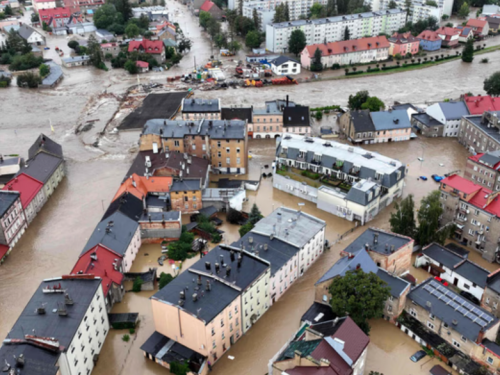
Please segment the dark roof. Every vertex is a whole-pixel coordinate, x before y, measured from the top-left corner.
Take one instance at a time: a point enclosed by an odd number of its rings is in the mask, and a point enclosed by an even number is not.
[[[237,107],[235,108],[221,108],[221,119],[224,120],[232,120],[236,119],[246,121],[249,123],[252,123],[252,119],[253,109],[251,108],[247,108]]]
[[[487,278],[490,272],[484,269],[478,265],[468,260],[466,260],[462,265],[458,266],[455,270],[456,273],[469,280],[477,285],[482,288],[486,287],[487,282]]]
[[[139,226],[138,222],[130,218],[121,212],[117,211],[110,215],[99,223],[98,224],[91,235],[81,254],[82,255],[99,244],[120,255],[123,257]],[[107,225],[113,225],[109,227],[109,229]]]
[[[217,181],[217,187],[223,189],[237,189],[242,187],[245,182],[244,180],[235,180],[226,178],[222,178]]]
[[[410,288],[410,283],[407,281],[400,278],[396,276],[391,275],[383,269],[379,268],[377,275],[381,280],[387,283],[390,288],[391,295],[395,298],[399,298],[405,290]]]
[[[391,110],[385,111],[371,112],[372,121],[374,125],[376,131],[395,129],[403,129],[410,128],[411,124],[406,110]]]
[[[482,344],[484,346],[489,350],[498,356],[500,356],[500,346],[494,342],[489,340],[490,339],[483,339]]]
[[[487,277],[487,287],[500,294],[500,273],[498,270],[494,272]]]
[[[59,369],[58,364],[59,354],[27,343],[10,345],[4,344],[0,349],[0,356],[1,368],[7,363],[14,369],[19,370],[14,374],[23,375],[56,375]],[[20,367],[16,366],[16,359],[13,358],[21,355],[24,355],[24,366]]]
[[[281,360],[294,358],[295,351],[300,351],[302,356],[305,357],[309,356],[318,346],[322,342],[321,338],[316,340],[304,341],[292,341],[289,345],[278,360]]]
[[[470,251],[464,248],[453,243],[450,243],[444,246],[458,255],[464,258],[468,258],[468,253],[469,255]]]
[[[138,222],[145,222],[149,220],[150,218],[152,222],[174,221],[180,221],[181,217],[181,213],[178,211],[164,211],[160,212],[151,212],[143,213],[140,218]],[[176,228],[172,228],[172,230],[176,231]]]
[[[336,277],[340,277],[344,276],[347,271],[354,271],[359,267],[366,273],[371,273],[369,272],[378,273],[378,268],[375,263],[371,258],[364,248],[360,248],[362,249],[355,252],[353,256],[345,256],[341,258],[316,282],[316,285],[323,282],[330,280]]]
[[[397,252],[399,249],[413,241],[412,239],[398,234],[384,231],[374,228],[368,228],[343,250],[350,253],[351,253],[363,248],[365,248],[366,244],[369,244],[369,250],[384,255],[388,255],[392,254],[391,250],[391,246],[394,246],[394,252]],[[375,235],[378,235],[376,245],[374,241]]]
[[[300,250],[299,248],[281,240],[276,238],[270,239],[270,237],[252,232],[248,232],[246,235],[231,245],[239,248],[244,245],[246,251],[252,252],[256,250],[259,251],[259,257],[271,263],[271,275],[274,275],[278,271]],[[264,250],[265,245],[267,245],[268,250]],[[250,239],[252,239],[252,243],[250,243]]]
[[[391,107],[395,110],[406,110],[406,111],[411,108],[412,109],[418,112],[419,112],[419,109],[412,104],[410,103],[403,103],[399,104],[396,104]]]
[[[146,341],[141,347],[140,349],[148,353],[165,362],[170,363],[174,361],[182,363],[186,361],[188,362],[193,361],[199,363],[205,358],[200,354],[186,347],[155,331]]]
[[[177,121],[158,119],[147,120],[142,134],[154,134],[161,135],[165,138],[183,138],[188,135],[206,135],[214,139],[237,139],[244,140],[246,136],[246,122],[239,120],[211,120],[185,121],[181,120]]]
[[[439,126],[443,126],[443,124],[434,118],[430,116],[426,113],[419,113],[417,114],[413,114],[412,117],[414,119],[421,123],[427,127]]]
[[[479,130],[483,132],[488,136],[492,138],[497,142],[500,142],[500,134],[497,127],[491,126],[489,121],[482,121],[482,115],[472,115],[470,116],[464,116],[465,119]],[[495,114],[500,117],[500,111],[488,111],[490,114]]]
[[[496,168],[495,167],[500,161],[500,154],[499,150],[494,150],[496,151],[488,151],[479,157],[479,161],[488,166],[492,168]]]
[[[336,319],[332,319],[318,323],[313,324],[308,328],[322,334],[326,337],[327,336],[331,336],[335,334],[340,327],[344,322],[346,318],[347,317],[343,317],[343,318]]]
[[[336,315],[332,311],[331,305],[322,304],[324,303],[313,302],[313,303],[306,312],[302,315],[301,320],[303,322],[309,322],[310,324],[314,323],[318,323],[318,324],[323,322],[328,321],[335,319]],[[316,321],[316,319],[320,313],[324,315]]]
[[[213,113],[220,112],[220,106],[219,99],[196,99],[184,99],[182,107],[182,113]]]
[[[451,375],[451,373],[439,365],[434,365],[430,370],[430,374],[433,375]]]
[[[118,211],[122,213],[131,219],[138,221],[141,216],[143,212],[143,204],[142,200],[130,193],[126,192],[112,202],[109,206],[102,219],[102,221],[106,219],[114,213]]]
[[[278,66],[288,62],[293,62],[299,64],[301,64],[296,60],[282,55],[277,58],[271,61],[272,64]]]
[[[172,185],[170,189],[171,192],[184,191],[195,191],[200,190],[202,189],[201,184],[201,179],[184,179],[182,180],[174,180]]]
[[[458,255],[445,247],[440,245],[436,243],[433,243],[423,250],[422,253],[427,256],[448,268],[453,270],[456,265],[464,260],[464,258]]]
[[[24,339],[26,333],[36,332],[36,335],[40,337],[52,337],[59,341],[59,344],[67,349],[72,341],[101,283],[101,279],[64,279],[56,280],[52,279],[51,281],[44,281],[40,284],[9,333],[9,337],[13,339]],[[65,293],[43,293],[42,288],[58,286],[59,283],[73,301],[73,305],[65,305]],[[65,306],[68,316],[61,316],[57,313],[53,313],[53,309],[57,309],[61,306]],[[46,312],[44,315],[37,314],[36,310],[44,304]]]
[[[202,215],[207,216],[205,217],[209,218],[213,215],[214,215],[219,211],[213,206],[206,206],[199,210],[199,214]]]
[[[35,157],[35,155],[41,152],[44,152],[51,155],[63,158],[63,153],[61,145],[55,142],[44,134],[40,134],[37,139],[34,143],[29,149],[28,154],[28,158],[31,159]]]
[[[409,293],[408,297],[410,300],[439,318],[456,331],[468,339],[474,341],[479,337],[479,333],[489,329],[497,323],[498,319],[485,310],[470,303],[453,291],[432,278],[430,278],[417,286]]]
[[[305,106],[297,106],[291,107],[289,106],[284,108],[283,115],[283,127],[292,126],[310,126],[309,107]]]
[[[165,209],[167,205],[166,204],[166,197],[163,199],[157,196],[152,195],[148,195],[146,198],[146,203],[147,207],[153,207]]]
[[[20,199],[20,195],[18,192],[6,191],[0,190],[0,219],[7,212],[14,202],[18,199]]]
[[[26,162],[26,165],[17,173],[19,174],[24,173],[40,181],[45,184],[50,178],[59,166],[64,160],[60,158],[47,153],[42,152],[37,154],[33,158]]]
[[[354,128],[355,132],[375,132],[375,127],[371,118],[369,110],[359,110],[357,111],[351,111],[350,113],[352,124]]]

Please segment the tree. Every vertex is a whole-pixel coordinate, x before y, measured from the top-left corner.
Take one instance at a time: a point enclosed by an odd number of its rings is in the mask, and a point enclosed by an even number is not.
[[[278,23],[283,22],[285,21],[284,10],[284,6],[286,6],[282,3],[278,5],[277,5],[275,9],[275,13],[273,19],[273,23]]]
[[[175,375],[186,375],[190,372],[191,372],[187,363],[183,362],[182,363],[175,361],[174,361],[170,363],[170,372]],[[243,0],[241,0],[242,3]]]
[[[149,26],[150,22],[150,21],[149,17],[145,14],[141,14],[137,22],[138,26],[139,27],[147,30]],[[134,19],[135,21],[135,18]]]
[[[31,52],[24,55],[18,55],[14,56],[10,65],[9,66],[9,70],[13,71],[22,70],[26,70],[39,67],[43,62],[43,58],[36,56]]]
[[[391,226],[391,231],[395,233],[399,234],[413,238],[416,232],[416,224],[414,208],[414,204],[413,195],[410,195],[402,200],[401,203],[395,203],[395,212],[392,212],[389,222]]]
[[[203,11],[201,11],[199,15],[199,22],[200,26],[204,28],[204,30],[206,30],[208,26],[209,22],[212,18],[211,14],[207,12]]]
[[[70,48],[75,50],[79,45],[78,41],[74,40],[70,40],[72,41],[69,41],[67,45],[69,46],[67,47],[71,47]]]
[[[180,60],[181,61],[183,57],[183,55],[179,54],[175,54],[173,57],[172,55],[171,62],[174,66],[175,65],[179,64]]]
[[[6,5],[4,9],[4,13],[6,16],[10,16],[14,14],[13,13],[12,9],[10,5]]]
[[[143,281],[140,277],[136,277],[134,280],[132,290],[134,292],[140,292],[142,288]]]
[[[495,96],[500,96],[500,71],[494,73],[488,78],[484,81],[484,84],[483,88],[486,92],[488,95]]]
[[[344,41],[346,41],[350,39],[350,32],[348,26],[345,27],[344,36]]]
[[[121,14],[123,18],[124,23],[126,23],[133,15],[132,11],[132,7],[129,1],[130,0],[111,0],[110,3],[113,4],[117,12]]]
[[[124,20],[122,15],[118,13],[116,9],[113,5],[109,3],[105,3],[104,5],[95,10],[93,18],[94,25],[99,29],[109,29],[113,24],[117,24],[124,25]]]
[[[256,8],[253,8],[253,12],[252,16],[255,27],[256,30],[260,30],[261,26],[261,20],[258,13]]]
[[[433,242],[443,243],[447,236],[443,231],[439,232],[439,219],[443,212],[443,209],[440,202],[440,194],[439,189],[430,193],[425,197],[421,201],[420,207],[417,216],[419,225],[415,239],[422,247]]]
[[[87,46],[87,53],[89,57],[89,61],[94,67],[105,70],[107,69],[104,63],[104,58],[102,50],[100,44],[96,39],[94,35],[90,35],[88,39]]]
[[[17,76],[17,85],[20,87],[37,88],[39,84],[41,84],[42,80],[40,76],[32,72],[25,72]]]
[[[11,78],[3,75],[0,75],[0,88],[5,88],[10,86],[11,82]]]
[[[125,34],[130,38],[135,38],[135,37],[140,35],[140,31],[139,27],[135,24],[133,23],[129,23],[125,29]]]
[[[241,48],[242,47],[240,43],[238,41],[234,40],[228,43],[228,49],[232,51],[233,53],[237,53]]]
[[[247,222],[247,223],[239,228],[239,232],[241,238],[242,237],[253,229],[254,225],[250,222]]]
[[[467,2],[464,2],[461,6],[458,12],[458,16],[461,18],[465,19],[468,17],[469,13],[469,6]]]
[[[322,54],[320,49],[318,48],[316,48],[313,59],[312,60],[310,70],[313,71],[322,71],[323,69],[322,58]]]
[[[31,21],[32,23],[36,23],[40,21],[39,15],[36,13],[32,13],[31,16]]]
[[[323,14],[323,5],[319,3],[314,3],[310,9],[309,11],[310,13],[310,18],[315,19],[320,18]]]
[[[174,277],[170,274],[162,272],[160,275],[159,284],[159,289],[161,289],[164,287],[174,279]]]
[[[306,45],[306,37],[303,31],[299,29],[295,29],[297,30],[292,31],[288,44],[288,46],[289,52],[293,53],[297,56],[303,51]]]
[[[363,104],[368,100],[369,96],[369,92],[365,90],[361,90],[363,91],[359,91],[354,95],[350,95],[348,101],[348,107],[352,110],[357,110],[361,109],[362,104]]]
[[[256,31],[250,31],[246,36],[245,41],[245,45],[250,48],[258,48],[262,42],[261,39],[260,33]]]
[[[227,213],[226,218],[227,221],[232,224],[237,224],[242,220],[242,216],[241,212],[230,207]]]
[[[249,215],[248,222],[252,223],[254,225],[260,220],[264,217],[263,216],[260,211],[257,205],[254,203],[251,210]]]
[[[389,3],[388,7],[390,8],[388,9],[396,9],[397,7],[397,3],[393,0],[391,0]]]
[[[45,64],[41,64],[39,68],[39,73],[41,78],[43,78],[50,74],[50,66]]]
[[[284,12],[284,21],[286,22],[290,21],[290,11],[289,7],[288,2],[285,3]]]
[[[337,278],[332,283],[329,288],[332,310],[335,315],[341,317],[348,314],[363,331],[368,334],[369,328],[368,320],[382,317],[386,300],[390,297],[390,289],[385,282],[380,279],[374,272],[366,273],[361,269],[353,271],[347,271],[343,277]]]
[[[406,12],[406,22],[408,22],[410,15],[411,17],[412,11],[411,13],[412,0],[405,0],[405,4],[404,8]]]
[[[191,50],[192,44],[191,40],[187,39],[188,38],[184,38],[179,41],[177,49],[179,53],[183,53],[185,51]]]
[[[135,60],[127,60],[124,65],[124,69],[128,71],[131,74],[137,74],[138,72],[138,68]]]
[[[463,49],[462,54],[462,61],[465,62],[470,63],[473,61],[474,51],[473,41],[472,39],[468,39]]]
[[[378,98],[374,96],[373,97],[369,97],[366,102],[361,105],[361,109],[367,109],[374,112],[379,111],[385,108],[385,104]]]

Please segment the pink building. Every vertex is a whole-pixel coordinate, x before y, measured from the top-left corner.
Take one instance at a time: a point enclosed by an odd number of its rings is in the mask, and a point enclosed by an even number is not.
[[[412,36],[410,32],[400,34],[394,33],[392,37],[388,39],[390,44],[389,51],[389,55],[394,56],[399,54],[403,57],[409,53],[412,55],[418,54],[419,48],[420,40]]]
[[[461,30],[455,28],[447,27],[443,27],[445,26],[441,27],[437,30],[436,31],[438,35],[442,40],[442,46],[445,47],[453,47],[457,45],[458,45],[461,32]]]

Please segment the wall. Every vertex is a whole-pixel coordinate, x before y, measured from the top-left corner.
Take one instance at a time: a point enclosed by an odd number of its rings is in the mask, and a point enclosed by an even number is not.
[[[367,346],[362,353],[356,362],[354,363],[352,367],[353,371],[352,375],[362,375],[364,374],[365,362],[366,362],[368,346]]]
[[[270,296],[268,292],[270,277],[270,267],[268,267],[266,271],[260,275],[260,277],[249,287],[242,293],[241,299],[242,323],[243,333],[246,333],[252,326],[268,309],[270,305],[269,302]]]
[[[123,261],[123,272],[129,272],[134,261],[141,246],[141,238],[140,227],[139,225],[128,247],[124,254]]]
[[[47,198],[49,198],[55,190],[58,185],[64,176],[65,175],[64,166],[65,165],[64,160],[52,175],[45,184],[44,187],[45,193]]]
[[[46,202],[46,197],[44,189],[42,187],[33,199],[28,205],[24,211],[25,213],[27,224],[29,225],[33,220]]]
[[[220,120],[220,112],[198,112],[196,113],[182,112],[182,120],[199,120],[203,119],[212,120]]]
[[[463,118],[462,117],[461,124],[459,134],[459,143],[465,146],[468,150],[470,152],[474,154],[477,153],[483,153],[489,151],[493,151],[500,150],[500,143],[496,139],[491,137],[485,133],[477,127],[472,123]]]
[[[495,317],[500,318],[500,310],[498,307],[500,303],[500,296],[498,293],[487,287],[486,287],[481,300],[481,307],[493,314]]]
[[[172,241],[176,240],[180,237],[181,231],[181,226],[180,221],[168,221],[164,223],[160,222],[150,222],[146,221],[140,223],[141,235],[141,239],[142,243],[160,243],[164,240],[168,241]]]
[[[274,304],[286,291],[293,283],[297,279],[298,275],[298,267],[299,251],[293,257],[278,270],[275,274],[271,276],[270,281],[268,286],[270,299],[270,305]]]
[[[218,169],[224,173],[234,173],[242,174],[246,173],[248,153],[247,148],[247,140],[227,140],[223,139],[219,140],[210,139],[211,165],[213,169]],[[227,167],[231,170],[228,172]]]
[[[375,138],[375,143],[382,143],[392,141],[394,142],[399,141],[403,141],[410,140],[411,128],[404,129],[391,129],[374,132]]]
[[[316,203],[318,198],[317,193],[318,189],[313,187],[304,185],[300,182],[287,178],[276,173],[273,173],[273,187],[279,190],[284,191],[303,199]]]
[[[27,225],[21,203],[21,201],[18,197],[16,200],[0,219],[0,228],[2,229],[0,232],[0,243],[12,247],[15,245],[26,229]]]
[[[397,277],[409,272],[411,265],[411,259],[413,248],[413,240],[410,243],[404,246],[400,249],[389,255],[380,254],[372,250],[368,252],[370,256],[378,266],[382,268],[390,273],[395,273]]]
[[[183,213],[192,213],[197,211],[203,207],[201,190],[194,191],[172,191],[170,194],[172,210],[179,211]]]
[[[481,163],[476,162],[470,159],[467,159],[466,168],[464,172],[464,177],[473,181],[473,182],[491,190],[500,190],[500,173],[497,171]]]
[[[140,140],[139,144],[140,148],[140,151],[144,151],[153,150],[153,143],[157,143],[158,147],[161,143],[161,139],[159,135],[153,134],[144,134],[140,136]]]
[[[472,354],[472,359],[484,366],[488,367],[494,373],[498,374],[498,370],[500,367],[500,357],[482,345],[478,345],[473,355]]]
[[[324,242],[325,226],[322,229],[312,236],[308,242],[304,247],[300,249],[299,254],[299,275],[301,276],[317,259],[323,252],[324,246]]]

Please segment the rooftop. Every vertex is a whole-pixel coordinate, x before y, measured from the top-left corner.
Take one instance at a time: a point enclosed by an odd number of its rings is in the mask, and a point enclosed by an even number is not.
[[[2,363],[2,367],[9,365],[11,368],[16,370],[15,375],[55,375],[59,373],[59,365],[58,367],[59,354],[40,347],[35,346],[27,343],[9,345],[5,344],[0,347],[0,362]],[[22,355],[24,358],[24,364],[22,367],[16,365],[16,359]],[[7,375],[7,371],[3,373]]]
[[[309,107],[303,106],[297,106],[291,107],[289,106],[284,108],[283,115],[283,127],[298,126],[310,126]]]
[[[301,64],[296,60],[286,56],[280,55],[279,57],[271,61],[271,64],[277,66],[279,66],[286,63],[291,62],[298,64]]]
[[[252,108],[234,107],[236,108],[221,108],[221,119],[224,120],[238,120],[247,121],[248,123],[252,123]]]
[[[464,178],[458,175],[454,174],[445,178],[441,181],[441,185],[444,189],[444,187],[448,186],[461,192],[468,195],[476,192],[482,189],[482,186],[476,184],[471,181]]]
[[[392,275],[385,270],[380,267],[377,272],[377,276],[389,286],[390,290],[391,296],[395,298],[399,298],[405,291],[410,289],[411,285],[408,281],[402,279],[396,276]]]
[[[0,219],[5,214],[18,198],[20,198],[20,194],[17,192],[3,190],[1,191],[0,192]]]
[[[163,53],[164,49],[164,46],[162,41],[160,40],[156,41],[152,41],[147,39],[143,39],[141,40],[134,40],[129,42],[128,49],[129,52],[140,50],[142,50],[150,54],[159,54]]]
[[[369,110],[356,110],[350,112],[351,120],[352,124],[354,128],[355,132],[371,132],[375,131],[375,128]]]
[[[211,137],[213,139],[245,139],[246,133],[246,122],[238,120],[226,121],[228,120],[209,120],[187,121],[179,121],[154,119],[146,122],[144,129],[143,134],[155,134],[160,135],[165,138],[183,138],[188,135],[203,135]]]
[[[116,212],[120,212],[128,217],[133,220],[138,221],[143,212],[143,201],[127,191],[118,198],[111,202],[102,219],[102,221],[106,219]]]
[[[184,191],[195,191],[202,190],[202,188],[201,179],[176,179],[175,181],[174,179],[172,186],[170,190],[173,192]]]
[[[482,96],[472,96],[464,95],[464,100],[467,107],[471,115],[482,115],[486,111],[500,111],[500,97]]]
[[[409,32],[405,32],[407,33],[395,33],[387,40],[391,43],[398,44],[404,44],[418,42],[419,40],[418,38],[411,36],[413,35]]]
[[[428,127],[432,127],[443,126],[444,124],[434,118],[426,113],[420,113],[416,114],[413,114],[412,117],[421,123]]]
[[[361,249],[353,254],[346,256],[342,257],[317,281],[315,285],[317,285],[326,281],[331,280],[337,277],[341,277],[345,276],[346,272],[351,271],[361,268],[366,274],[371,272],[377,274],[378,272],[378,268],[375,263],[364,249]]]
[[[252,111],[254,115],[282,115],[285,107],[293,107],[296,105],[295,102],[286,100],[277,99],[272,101],[265,101],[265,108],[256,108]]]
[[[215,113],[220,112],[221,108],[220,107],[220,99],[184,99],[182,106],[182,113]]]
[[[470,26],[476,28],[482,28],[487,25],[487,21],[486,20],[476,19],[472,19],[472,18],[467,21],[467,26]]]
[[[470,114],[465,103],[461,101],[455,102],[443,102],[437,103],[441,109],[444,116],[445,120],[449,121],[450,120],[458,120],[465,116]]]
[[[441,39],[436,31],[430,30],[425,30],[419,34],[416,38],[419,39],[429,41],[440,41]]]
[[[62,68],[58,64],[49,61],[49,62],[45,63],[50,67],[50,71],[48,75],[42,80],[42,85],[47,86],[51,86],[59,80],[63,75]]]
[[[141,347],[140,349],[167,363],[176,362],[182,363],[186,361],[200,363],[203,361],[204,357],[200,354],[186,347],[155,331],[146,341]]]
[[[500,170],[500,150],[495,150],[497,151],[489,151],[485,153],[480,153],[469,157],[469,159],[482,164],[492,169],[496,170]]]
[[[336,316],[332,311],[331,305],[322,304],[324,303],[313,302],[309,309],[302,315],[301,320],[302,322],[317,323],[321,323],[327,321],[333,320]]]
[[[27,207],[35,197],[39,191],[43,188],[43,184],[39,181],[28,175],[24,173],[22,173],[6,184],[2,190],[9,191],[14,191],[19,192],[23,209],[26,209]]]
[[[40,181],[45,184],[50,178],[54,173],[59,166],[63,163],[63,159],[46,153],[39,153],[33,158],[26,162],[25,166],[21,169],[19,174],[24,173]]]
[[[308,45],[305,47],[310,57],[314,56],[316,49],[320,49],[322,56],[326,56],[371,50],[385,48],[389,48],[389,42],[385,36],[377,36],[373,37],[369,37],[344,41]]]
[[[344,249],[344,252],[353,253],[361,249],[365,248],[368,243],[369,246],[369,250],[383,255],[390,255],[395,252],[396,252],[413,241],[413,239],[397,234],[375,228],[368,228]]]
[[[88,55],[84,55],[82,56],[64,57],[60,59],[66,64],[71,63],[83,61],[85,62],[90,60],[90,58]]]
[[[495,142],[500,143],[500,134],[499,129],[495,126],[491,126],[489,122],[482,120],[482,115],[474,115],[470,116],[464,116],[465,119],[479,130],[480,130],[488,136],[492,138]],[[500,110],[498,111],[489,112],[494,115],[500,116]]]
[[[371,112],[371,117],[376,131],[398,129],[402,129],[411,128],[411,124],[406,110],[391,110],[389,111]]]
[[[128,192],[140,199],[144,198],[150,193],[168,193],[173,182],[173,177],[166,177],[156,176],[148,177],[140,176],[136,174],[132,174],[131,176],[124,181],[118,190],[113,199],[114,200],[121,196],[124,192]]]

